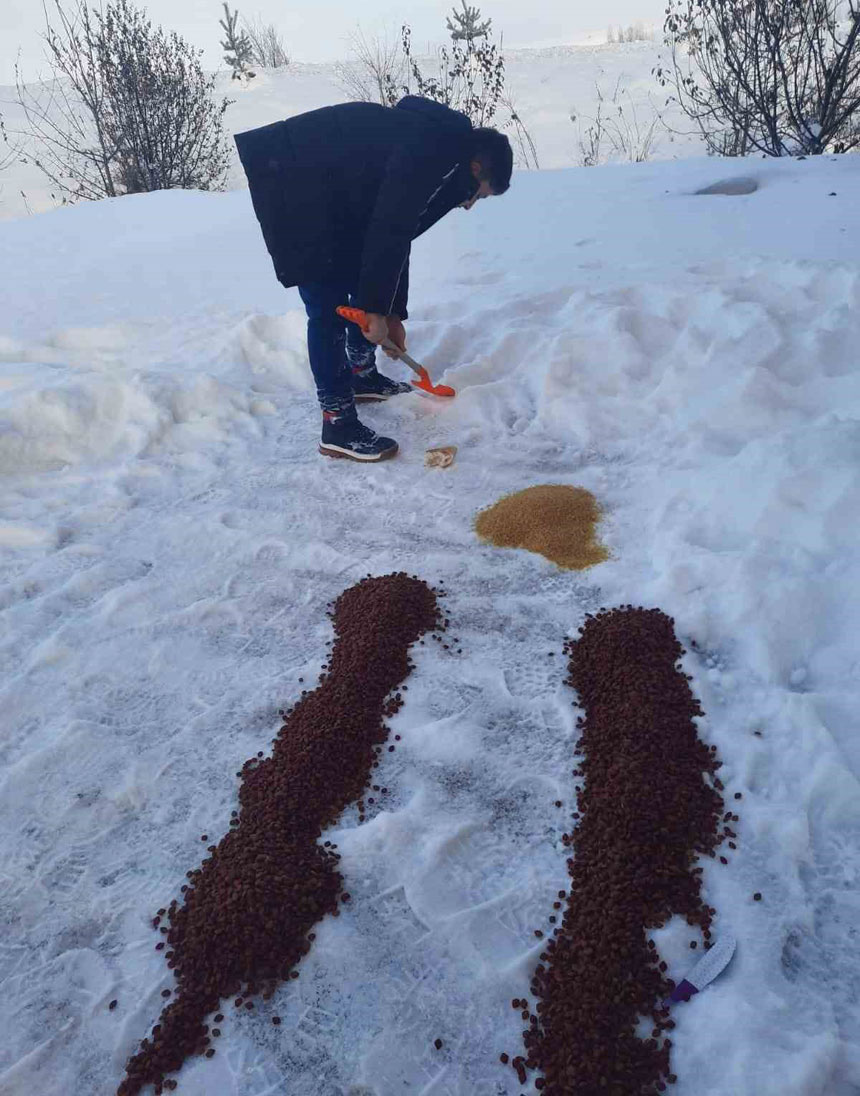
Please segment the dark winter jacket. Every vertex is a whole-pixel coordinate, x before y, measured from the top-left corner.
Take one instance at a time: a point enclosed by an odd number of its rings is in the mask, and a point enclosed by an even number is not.
[[[410,243],[450,210],[472,196],[477,186],[470,171],[472,125],[465,115],[429,100],[409,96],[392,109],[369,103],[348,103],[317,110],[236,135],[235,140],[249,183],[253,204],[278,278],[286,287],[336,281],[354,290],[357,306],[370,312],[406,316]]]

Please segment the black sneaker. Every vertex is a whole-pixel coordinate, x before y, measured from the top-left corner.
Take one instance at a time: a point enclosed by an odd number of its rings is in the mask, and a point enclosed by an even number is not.
[[[412,391],[412,387],[409,383],[397,382],[381,374],[375,368],[367,373],[353,373],[353,392],[355,401],[383,401],[399,394],[404,394]]]
[[[365,462],[377,462],[394,457],[398,450],[398,445],[393,439],[377,435],[374,431],[363,425],[354,414],[335,417],[324,415],[321,440],[319,446],[320,453],[333,458],[343,458]]]

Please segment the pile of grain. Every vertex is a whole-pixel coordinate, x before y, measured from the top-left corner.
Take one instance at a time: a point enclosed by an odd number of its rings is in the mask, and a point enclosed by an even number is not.
[[[221,1013],[207,1026],[206,1017],[217,1010],[222,999],[237,995],[235,1005],[253,1010],[252,995],[269,996],[279,981],[300,976],[296,966],[310,949],[315,923],[328,913],[337,915],[339,900],[346,901],[334,847],[317,843],[322,833],[353,800],[363,809],[362,795],[388,733],[382,719],[396,712],[403,700],[396,690],[413,669],[408,647],[424,633],[443,626],[434,591],[416,578],[399,573],[362,581],[339,596],[331,613],[336,640],[317,689],[306,693],[287,716],[267,760],[260,753],[243,765],[239,807],[228,831],[197,870],[188,871],[182,899],[159,911],[154,922],[164,936],[168,965],[176,979],[175,991],[165,990],[163,996],[172,997],[151,1033],[129,1062],[117,1096],[135,1096],[150,1082],[158,1093],[176,1088],[176,1081],[164,1078],[192,1054],[214,1055],[211,1039],[220,1036]]]
[[[534,1012],[526,999],[514,1002],[530,1025],[524,1032],[525,1053],[511,1062],[523,1084],[529,1067],[542,1071],[535,1085],[549,1096],[642,1096],[663,1091],[675,1078],[670,1069],[670,1030],[675,1026],[661,1003],[674,987],[646,930],[663,924],[676,913],[700,928],[707,948],[715,910],[703,903],[697,855],[713,855],[737,816],[724,814],[715,749],[700,742],[693,717],[703,714],[676,662],[683,652],[674,635],[672,620],[660,612],[627,606],[589,617],[577,640],[568,643],[570,678],[587,716],[579,721],[583,759],[574,773],[579,794],[572,835],[564,836],[574,855],[567,861],[571,879],[569,896],[561,890],[554,908],[564,910],[559,927],[554,928],[533,977]],[[642,1039],[635,1033],[639,1017],[650,1017],[650,1038]]]
[[[481,539],[500,547],[522,548],[542,555],[564,569],[582,569],[604,561],[609,557],[608,551],[595,539],[595,526],[602,513],[593,495],[583,488],[561,485],[538,485],[504,497],[492,506],[478,514],[474,528]]]

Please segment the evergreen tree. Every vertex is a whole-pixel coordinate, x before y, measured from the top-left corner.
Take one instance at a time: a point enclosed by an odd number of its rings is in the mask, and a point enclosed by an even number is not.
[[[462,13],[453,8],[451,16],[447,18],[446,22],[452,41],[464,41],[471,44],[477,39],[488,37],[491,27],[492,19],[481,22],[481,10],[476,6],[471,8],[467,5],[466,0],[462,0]]]
[[[237,26],[239,13],[237,9],[231,14],[228,4],[226,0],[223,4],[225,15],[219,22],[225,33],[225,40],[220,43],[225,52],[224,58],[232,71],[232,79],[253,78],[256,74],[249,69],[253,61],[253,46],[245,30],[239,30]]]

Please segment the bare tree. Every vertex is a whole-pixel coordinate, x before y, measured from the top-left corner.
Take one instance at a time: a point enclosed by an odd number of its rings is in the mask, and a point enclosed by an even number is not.
[[[668,63],[660,62],[653,72],[700,132],[710,152],[722,155],[742,155],[755,151],[771,156],[846,151],[860,146],[860,2],[854,0],[688,0],[668,0],[663,40],[670,52]]]
[[[277,69],[287,67],[290,61],[280,33],[273,23],[265,23],[259,15],[254,21],[243,20],[245,34],[250,44],[252,61],[262,68]]]
[[[366,102],[377,102],[384,106],[392,106],[398,97],[398,87],[404,82],[406,61],[401,51],[400,43],[378,36],[368,39],[359,27],[349,37],[349,60],[336,66],[336,73],[340,85],[351,100]]]
[[[205,76],[199,63],[200,53],[174,34],[155,27],[127,0],[110,0],[101,11],[92,11],[85,0],[53,0],[53,10],[45,9],[45,35],[52,77],[35,85],[27,85],[16,67],[17,99],[24,113],[26,129],[18,134],[30,144],[21,159],[39,167],[65,201],[119,196],[126,193],[176,187],[215,189],[223,186],[229,160],[222,120],[229,100],[214,100],[214,76]]]
[[[115,174],[117,149],[106,127],[107,106],[105,85],[99,67],[97,45],[98,25],[85,0],[73,0],[66,6],[59,0],[54,0],[51,10],[43,3],[45,30],[43,35],[52,77],[34,84],[26,83],[16,63],[16,98],[24,114],[25,129],[17,135],[26,142],[21,161],[37,166],[56,189],[64,202],[117,196],[120,192]]]

